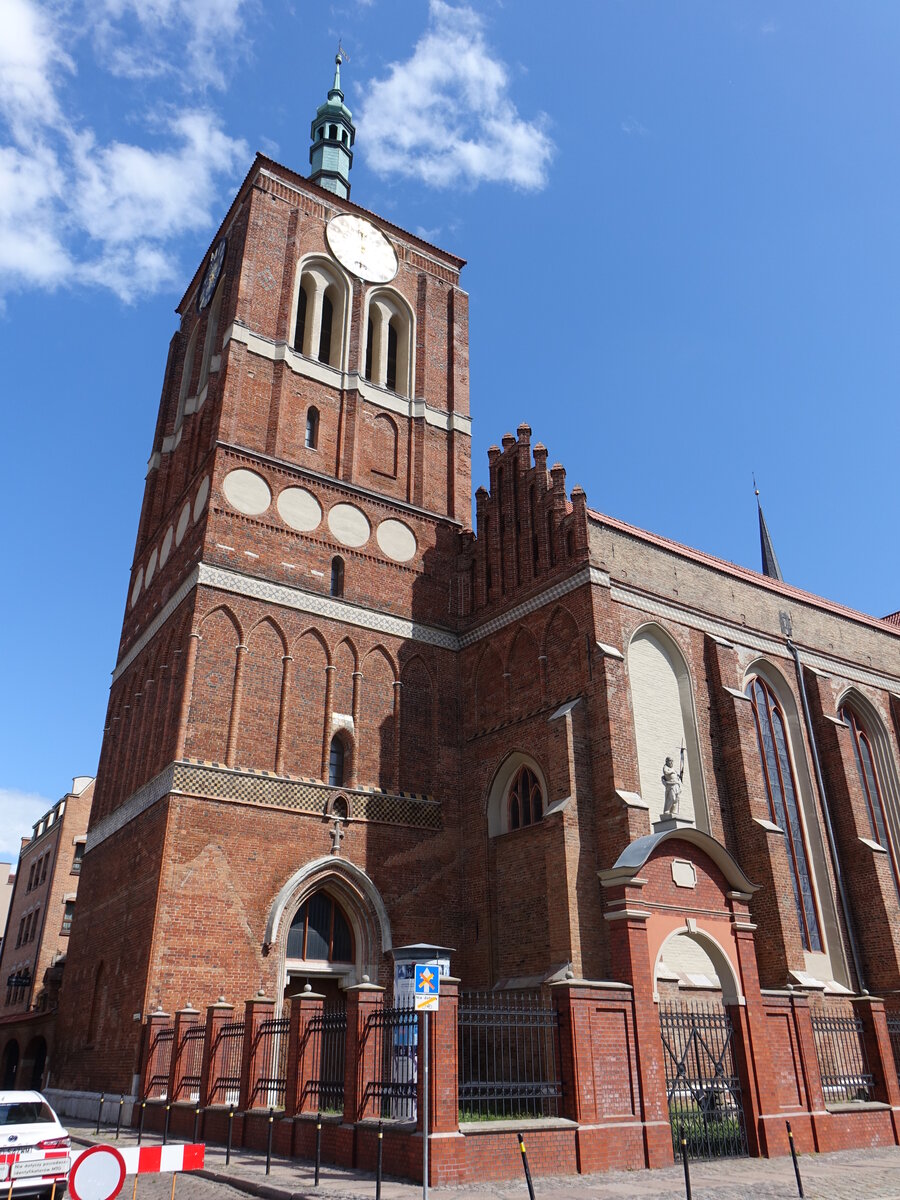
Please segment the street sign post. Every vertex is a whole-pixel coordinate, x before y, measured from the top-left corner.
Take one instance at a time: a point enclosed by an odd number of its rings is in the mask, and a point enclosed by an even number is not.
[[[429,1174],[429,1102],[430,1080],[429,1043],[430,1014],[438,1010],[440,997],[440,980],[439,967],[435,964],[415,964],[414,983],[415,1010],[423,1013],[423,1045],[424,1055],[423,1078],[423,1200],[428,1200]]]

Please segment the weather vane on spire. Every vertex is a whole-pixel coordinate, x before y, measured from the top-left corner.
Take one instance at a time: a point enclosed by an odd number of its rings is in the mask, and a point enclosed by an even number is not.
[[[343,47],[342,42],[342,38],[339,38],[339,43],[337,53],[338,58],[345,62],[349,62],[349,55]]]

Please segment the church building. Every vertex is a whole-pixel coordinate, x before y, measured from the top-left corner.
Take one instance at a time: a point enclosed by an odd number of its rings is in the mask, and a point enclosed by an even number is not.
[[[216,1138],[215,1108],[240,1107],[246,1144],[254,1144],[253,1109],[285,1108],[285,1152],[303,1148],[302,1055],[292,1041],[309,1011],[347,1014],[346,1079],[327,1150],[336,1161],[368,1163],[367,1134],[348,1140],[341,1131],[374,1115],[391,1079],[368,1060],[362,1023],[395,1004],[401,964],[420,953],[444,963],[435,1063],[454,1087],[432,1105],[433,1183],[519,1171],[515,1138],[468,1119],[488,1083],[467,1057],[475,1013],[509,1013],[520,1003],[551,1017],[541,1041],[553,1064],[513,1079],[487,1115],[544,1118],[531,1137],[534,1169],[555,1172],[672,1162],[673,1139],[692,1129],[705,1152],[786,1154],[785,1117],[803,1149],[900,1142],[900,773],[900,618],[871,618],[784,583],[760,512],[764,573],[725,562],[596,512],[526,423],[488,450],[490,487],[471,492],[467,297],[461,260],[351,200],[354,129],[337,61],[333,85],[312,123],[309,177],[258,154],[187,287],[166,363],[66,963],[48,1092],[62,1105],[103,1092],[210,1109],[206,1137]],[[252,1064],[268,1028],[287,1045],[278,1101]],[[414,1136],[400,1121],[390,1144],[396,1171],[416,1175]],[[245,1039],[230,1074],[217,1058],[224,1024]],[[177,1066],[194,1028],[195,1070]]]

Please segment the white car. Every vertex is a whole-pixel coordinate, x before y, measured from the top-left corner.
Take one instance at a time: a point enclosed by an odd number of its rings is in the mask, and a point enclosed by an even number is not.
[[[66,1177],[69,1167],[69,1136],[45,1098],[37,1091],[0,1091],[0,1195],[6,1200],[11,1182],[14,1200],[36,1197],[50,1198],[56,1184],[55,1199],[59,1200],[66,1193]]]

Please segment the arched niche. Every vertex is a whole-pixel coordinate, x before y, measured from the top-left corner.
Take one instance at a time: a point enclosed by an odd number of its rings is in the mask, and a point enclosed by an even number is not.
[[[354,945],[354,960],[352,972],[341,971],[343,985],[348,986],[360,982],[364,973],[377,980],[381,959],[392,947],[391,927],[386,908],[378,890],[369,876],[360,868],[346,860],[331,855],[311,861],[294,873],[281,888],[271,907],[265,931],[264,943],[270,950],[277,949],[280,978],[286,983],[288,932],[294,916],[314,893],[324,891],[337,902],[351,926]]]
[[[712,935],[701,929],[691,929],[686,925],[675,930],[667,937],[658,951],[653,971],[654,987],[654,1000],[659,1000],[658,980],[665,966],[677,968],[682,965],[704,967],[700,974],[707,975],[707,964],[711,965],[714,972],[713,982],[721,988],[722,999],[725,1004],[745,1004],[737,973],[729,957],[720,944]]]
[[[662,815],[665,795],[661,777],[666,757],[671,755],[677,770],[679,766],[681,745],[685,747],[685,767],[678,815],[693,819],[698,828],[709,832],[709,822],[690,673],[683,654],[674,639],[658,624],[645,624],[636,630],[629,643],[627,661],[637,748],[642,800],[648,805],[651,823]]]
[[[508,832],[508,800],[509,788],[522,766],[528,767],[534,774],[541,788],[543,797],[542,810],[545,814],[550,801],[545,774],[539,764],[530,756],[520,751],[514,751],[505,758],[496,771],[488,793],[487,806],[488,835],[492,837]]]
[[[413,395],[415,331],[415,319],[407,302],[393,289],[382,288],[368,294],[364,318],[365,340],[364,353],[364,377],[376,385],[407,397]]]
[[[340,369],[346,369],[347,335],[351,305],[352,287],[346,276],[333,262],[317,257],[306,257],[299,262],[297,267],[289,329],[289,340],[292,347],[306,357]],[[323,337],[327,332],[327,344],[323,347]]]

